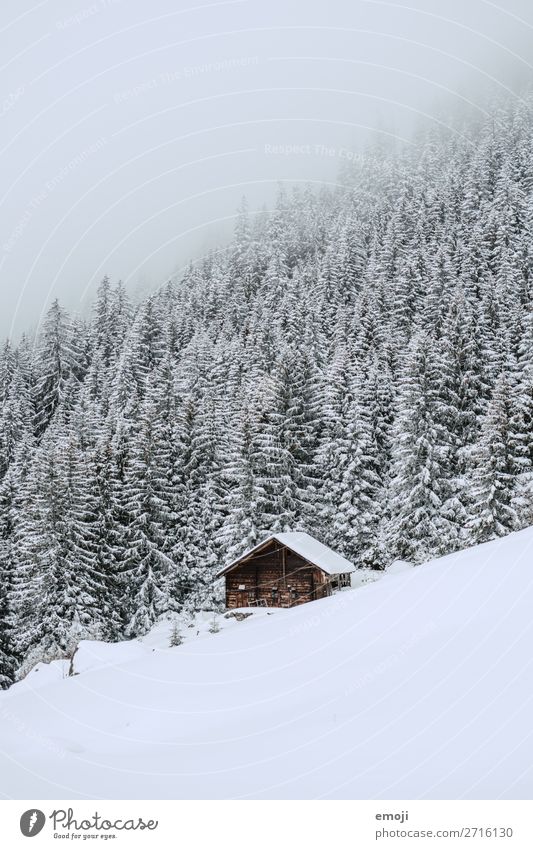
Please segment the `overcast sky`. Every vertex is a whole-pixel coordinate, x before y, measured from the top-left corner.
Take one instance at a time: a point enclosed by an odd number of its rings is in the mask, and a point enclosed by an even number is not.
[[[419,116],[439,121],[443,101],[483,106],[483,93],[492,86],[513,97],[519,80],[528,79],[532,69],[533,3],[529,0],[389,0],[238,0],[234,2],[179,0],[2,0],[0,15],[0,149],[0,337],[36,326],[54,297],[76,311],[85,311],[103,274],[126,281],[133,290],[157,285],[190,259],[225,241],[241,196],[246,193],[253,211],[272,199],[277,181],[335,181],[341,159],[357,154],[373,135],[392,133],[406,139]]]

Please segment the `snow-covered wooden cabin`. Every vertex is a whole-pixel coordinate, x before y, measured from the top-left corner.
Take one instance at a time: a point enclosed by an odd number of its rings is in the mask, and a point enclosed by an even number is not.
[[[227,608],[258,606],[279,607],[290,607],[328,596],[332,591],[350,585],[350,575],[356,568],[353,564],[305,532],[286,532],[272,534],[219,571],[218,576],[225,576]]]

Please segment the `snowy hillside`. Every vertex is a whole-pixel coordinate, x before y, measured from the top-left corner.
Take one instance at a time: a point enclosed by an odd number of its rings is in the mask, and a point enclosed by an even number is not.
[[[533,527],[503,538],[296,609],[262,612],[243,621],[223,620],[227,628],[214,635],[201,630],[200,638],[171,649],[161,627],[142,641],[111,646],[87,644],[79,651],[79,674],[65,679],[46,666],[0,695],[0,793],[19,798],[95,797],[100,798],[235,797],[258,798],[531,798],[533,791],[533,737],[531,727],[533,692],[533,568]]]

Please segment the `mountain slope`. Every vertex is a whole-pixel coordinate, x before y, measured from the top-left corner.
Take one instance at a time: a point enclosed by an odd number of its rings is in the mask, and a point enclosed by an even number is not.
[[[270,533],[305,530],[359,566],[380,570],[398,558],[420,563],[533,525],[533,96],[521,100],[493,104],[490,114],[435,132],[427,128],[414,143],[396,151],[372,150],[334,188],[282,190],[270,213],[240,208],[233,240],[133,306],[122,284],[103,279],[91,315],[83,322],[53,303],[34,339],[6,344],[0,352],[0,688],[9,686],[37,663],[68,656],[82,639],[116,641],[145,635],[162,616],[215,608],[219,602],[215,577],[220,566]]]
[[[248,619],[221,633],[171,649],[135,651],[133,643],[113,647],[113,662],[33,689],[31,677],[0,695],[1,792],[14,797],[193,798],[530,798],[533,791],[533,739],[530,722],[533,697],[532,646],[533,573],[531,569],[533,527],[500,539],[432,562],[353,591],[275,615]]]

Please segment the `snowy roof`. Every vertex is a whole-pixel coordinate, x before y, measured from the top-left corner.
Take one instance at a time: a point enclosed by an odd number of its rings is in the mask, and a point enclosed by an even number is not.
[[[271,534],[255,546],[242,554],[228,565],[219,570],[218,575],[223,575],[239,563],[274,540],[286,547],[326,573],[332,575],[355,572],[356,568],[353,564],[337,553],[305,532],[287,532]]]

